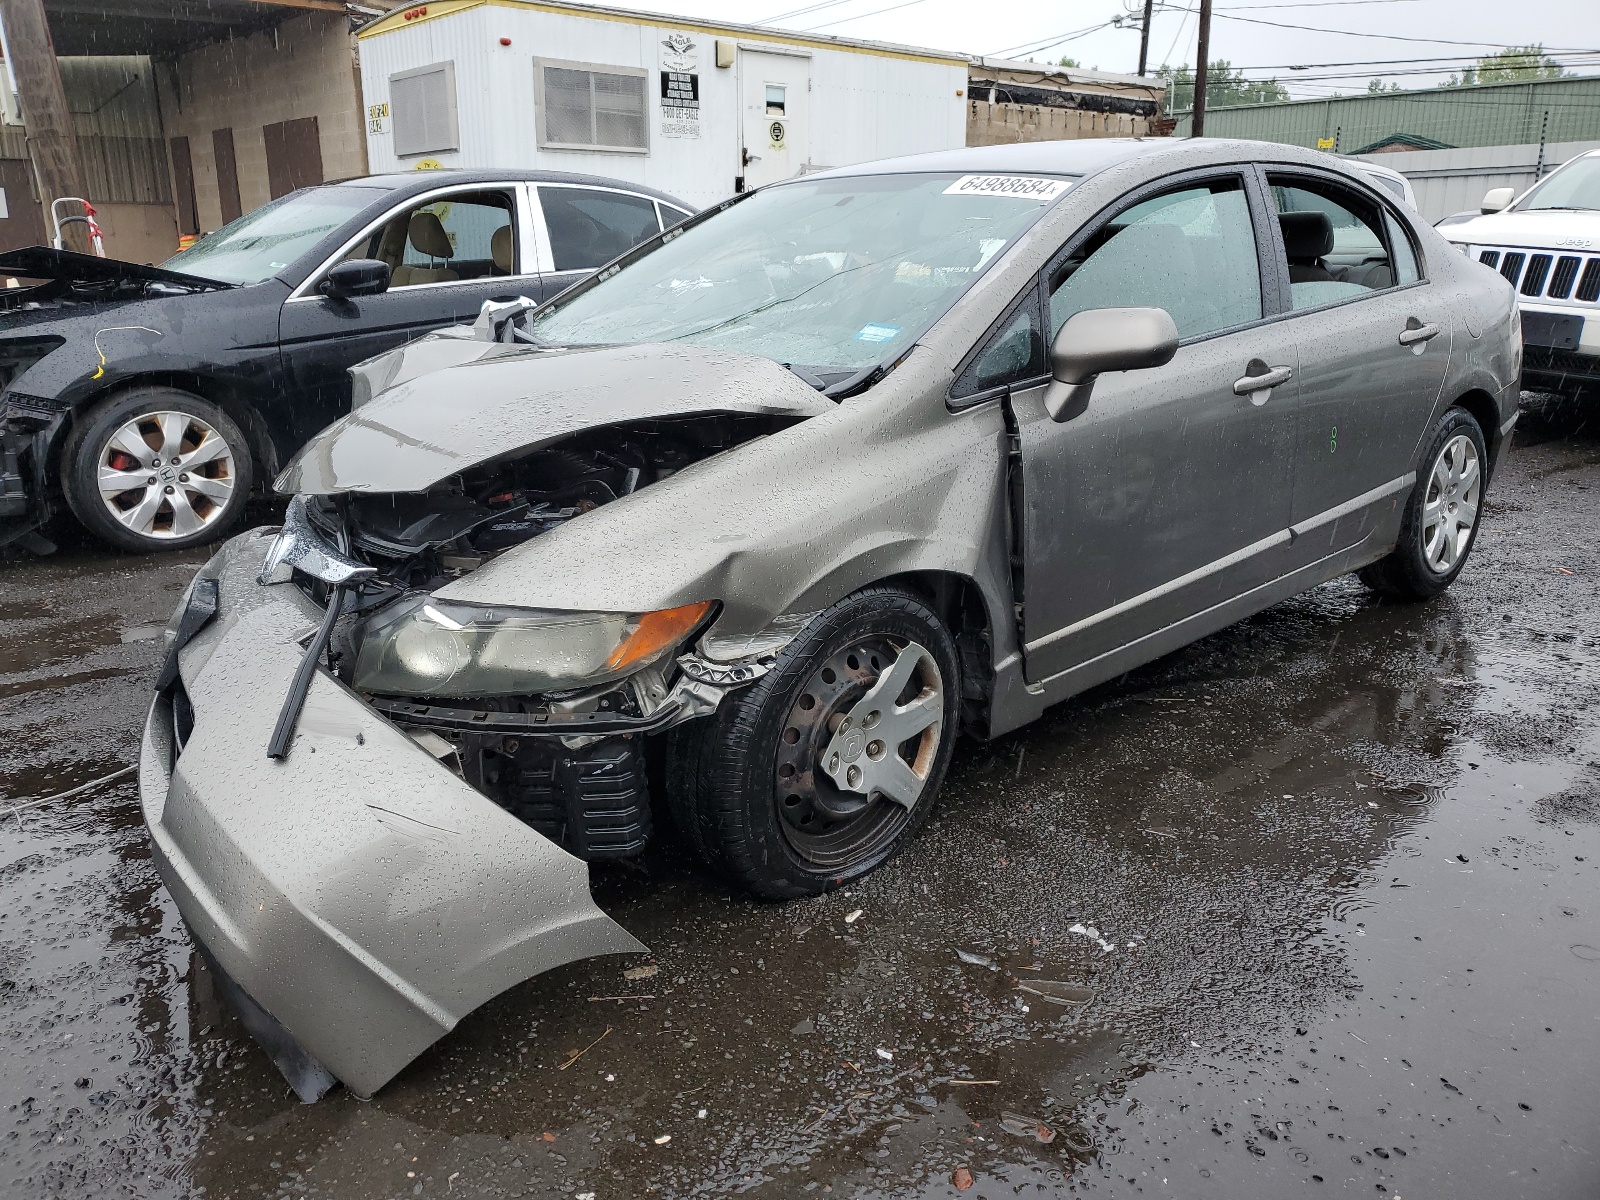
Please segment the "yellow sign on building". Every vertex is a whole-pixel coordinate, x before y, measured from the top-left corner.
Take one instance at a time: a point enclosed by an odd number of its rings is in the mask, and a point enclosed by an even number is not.
[[[1331,137],[1327,138],[1317,138],[1316,148],[1320,150],[1333,150],[1336,144],[1336,138]]]

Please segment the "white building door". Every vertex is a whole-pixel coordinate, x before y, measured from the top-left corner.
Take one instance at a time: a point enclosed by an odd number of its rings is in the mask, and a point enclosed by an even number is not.
[[[799,175],[809,158],[809,102],[810,58],[796,55],[740,51],[742,158],[746,190]]]

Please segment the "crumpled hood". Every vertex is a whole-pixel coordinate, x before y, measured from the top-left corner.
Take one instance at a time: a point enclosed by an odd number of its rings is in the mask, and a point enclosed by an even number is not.
[[[624,422],[721,413],[809,417],[834,410],[835,405],[774,361],[738,352],[698,346],[649,344],[547,351],[490,343],[459,342],[438,354],[451,364],[419,375],[396,370],[399,381],[319,433],[297,453],[276,481],[277,491],[288,494],[420,492],[459,472],[503,456],[533,450],[583,430]],[[385,374],[379,358],[366,365],[376,378]]]
[[[1444,228],[1439,232],[1454,244],[1524,247],[1539,249],[1568,250],[1580,253],[1600,250],[1600,213],[1552,210],[1525,212],[1507,212],[1485,215]]]

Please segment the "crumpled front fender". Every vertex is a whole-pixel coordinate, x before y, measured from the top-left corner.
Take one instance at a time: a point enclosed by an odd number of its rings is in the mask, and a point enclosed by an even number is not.
[[[192,731],[175,757],[171,697],[158,697],[147,722],[140,767],[142,802],[159,869],[193,935],[223,972],[309,1056],[358,1095],[370,1095],[474,1008],[523,979],[583,957],[646,949],[598,909],[588,891],[587,866],[497,807],[323,671],[316,675],[288,757],[279,763],[266,758],[267,740],[317,610],[293,584],[262,587],[255,580],[268,542],[246,534],[221,552],[218,617],[181,653],[182,682],[195,716]]]

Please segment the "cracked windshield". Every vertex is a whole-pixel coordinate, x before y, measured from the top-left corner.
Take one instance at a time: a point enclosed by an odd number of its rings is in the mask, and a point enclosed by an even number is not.
[[[541,342],[560,345],[684,341],[738,350],[808,369],[819,376],[870,367],[907,348],[1067,186],[1062,180],[1022,195],[1000,193],[969,176],[916,174],[799,182],[772,189],[707,220],[529,325]]]

